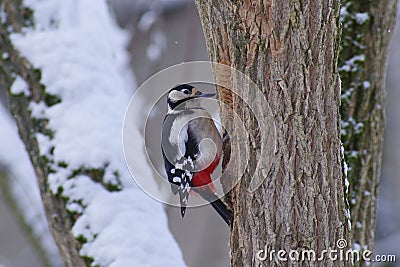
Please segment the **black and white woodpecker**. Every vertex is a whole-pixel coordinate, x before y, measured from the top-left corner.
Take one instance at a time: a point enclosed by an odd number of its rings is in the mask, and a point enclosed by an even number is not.
[[[209,202],[212,206],[228,225],[231,225],[233,219],[232,214],[226,207],[216,194],[214,185],[211,179],[211,175],[218,165],[222,154],[222,138],[213,120],[210,115],[200,104],[200,99],[206,97],[211,97],[216,94],[206,94],[199,91],[193,86],[186,84],[182,84],[175,87],[169,91],[167,100],[168,108],[168,112],[163,122],[162,139],[162,150],[166,172],[174,194],[179,193],[182,219],[184,217],[190,191],[192,190],[204,199]]]

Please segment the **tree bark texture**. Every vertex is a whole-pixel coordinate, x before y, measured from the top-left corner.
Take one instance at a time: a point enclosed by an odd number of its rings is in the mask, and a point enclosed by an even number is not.
[[[344,182],[340,138],[340,88],[338,81],[337,61],[339,45],[339,1],[227,1],[221,0],[207,1],[197,0],[197,4],[205,35],[211,61],[228,65],[248,75],[260,89],[268,104],[251,112],[241,99],[226,88],[218,87],[218,98],[244,121],[249,134],[242,143],[239,153],[230,154],[230,161],[238,163],[246,159],[243,155],[249,153],[248,165],[242,177],[229,194],[228,200],[234,213],[234,223],[231,230],[231,266],[349,266],[349,262],[331,260],[326,257],[320,261],[279,261],[275,255],[270,257],[272,251],[284,250],[288,253],[292,250],[300,251],[313,249],[318,256],[325,249],[336,249],[336,242],[340,239],[349,240],[349,220],[344,193]],[[253,117],[261,117],[275,127],[266,131],[275,131],[274,143],[260,144],[263,121],[256,121]],[[221,108],[221,120],[224,125],[232,125],[232,116],[225,108]],[[243,88],[247,103],[260,103],[251,89]],[[253,174],[263,183],[249,191]],[[230,172],[225,171],[222,180],[236,179]],[[262,249],[267,255],[266,259],[260,260],[256,254]],[[272,153],[263,158],[262,144]],[[243,170],[236,167],[232,174],[241,177]],[[259,160],[265,167],[263,171],[257,171],[256,165]],[[231,136],[241,136],[233,124]],[[216,72],[216,80],[227,78]]]
[[[2,55],[0,62],[0,85],[2,90],[6,90],[8,93],[11,111],[16,120],[20,136],[23,141],[28,152],[36,174],[43,202],[50,228],[60,252],[66,266],[86,266],[85,262],[79,255],[80,244],[73,236],[71,230],[74,219],[67,211],[65,207],[66,201],[60,194],[53,194],[48,187],[48,176],[51,171],[49,159],[42,155],[40,153],[36,137],[36,133],[41,133],[47,136],[51,137],[52,133],[46,128],[47,123],[46,119],[38,120],[32,117],[28,107],[30,101],[38,102],[43,101],[49,106],[53,104],[54,97],[46,93],[43,86],[40,82],[41,77],[40,70],[35,68],[24,58],[20,56],[13,46],[10,40],[10,34],[21,31],[22,27],[32,25],[32,10],[22,7],[21,1],[11,1],[7,0],[0,3],[3,8],[6,15],[5,21],[0,25],[0,55]],[[17,75],[21,77],[26,81],[30,88],[31,96],[27,96],[23,94],[14,95],[9,91],[14,80]]]
[[[359,248],[372,250],[374,242],[377,191],[382,160],[382,151],[385,117],[385,83],[388,45],[394,25],[397,7],[397,0],[377,1],[367,1],[363,2],[348,0],[342,3],[341,19],[343,26],[342,44],[339,57],[339,66],[342,89],[342,103],[340,111],[342,119],[342,138],[345,151],[345,158],[348,165],[348,178],[350,183],[348,198],[351,209],[352,235],[354,248]]]

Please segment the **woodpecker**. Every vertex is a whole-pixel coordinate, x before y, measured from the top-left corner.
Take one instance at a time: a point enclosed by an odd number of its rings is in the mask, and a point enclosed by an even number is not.
[[[214,96],[216,94],[206,94],[199,91],[193,86],[186,84],[181,84],[171,89],[167,95],[168,112],[164,119],[162,134],[162,151],[165,169],[170,183],[172,192],[175,194],[179,193],[181,209],[181,216],[184,217],[188,200],[189,194],[192,190],[204,199],[209,202],[212,206],[228,225],[231,225],[233,218],[232,214],[226,207],[216,194],[214,185],[211,179],[211,175],[218,165],[222,154],[222,139],[210,115],[200,104],[201,98]]]

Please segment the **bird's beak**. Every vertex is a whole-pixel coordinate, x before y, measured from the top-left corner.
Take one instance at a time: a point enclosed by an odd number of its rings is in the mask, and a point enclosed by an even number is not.
[[[217,94],[213,93],[203,93],[199,91],[198,90],[195,94],[195,97],[213,97]]]

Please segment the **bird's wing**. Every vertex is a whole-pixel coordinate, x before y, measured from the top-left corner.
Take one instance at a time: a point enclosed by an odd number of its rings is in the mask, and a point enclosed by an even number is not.
[[[164,161],[164,165],[173,193],[176,194],[178,190],[187,188],[189,186],[192,175],[188,170],[190,169],[192,160],[191,157],[187,158],[187,152],[194,149],[189,144],[193,141],[191,136],[189,141],[189,136],[187,122],[182,117],[183,114],[177,113],[169,114],[165,117],[163,124],[162,139],[162,152]]]

